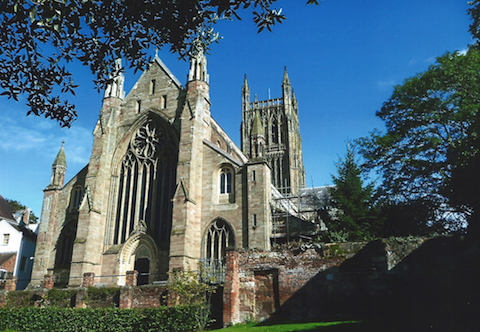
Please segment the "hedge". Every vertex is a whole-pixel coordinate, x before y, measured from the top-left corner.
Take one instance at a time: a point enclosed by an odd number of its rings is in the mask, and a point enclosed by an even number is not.
[[[29,307],[25,308],[0,308],[0,331],[7,330],[13,330],[25,332],[34,331],[64,332],[97,331],[113,332],[156,331],[194,331],[198,329],[196,318],[200,306],[182,306],[166,307],[143,309],[125,309],[121,310],[117,308],[77,309],[48,307],[44,308]]]

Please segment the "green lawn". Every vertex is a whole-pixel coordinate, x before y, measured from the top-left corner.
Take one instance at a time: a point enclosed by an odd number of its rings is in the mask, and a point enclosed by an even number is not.
[[[356,321],[339,321],[337,322],[321,322],[299,323],[290,323],[271,325],[262,325],[262,323],[255,323],[241,324],[222,329],[226,332],[244,332],[248,331],[257,332],[277,332],[300,331],[356,331],[359,326],[360,322]],[[335,327],[334,330],[330,328]]]

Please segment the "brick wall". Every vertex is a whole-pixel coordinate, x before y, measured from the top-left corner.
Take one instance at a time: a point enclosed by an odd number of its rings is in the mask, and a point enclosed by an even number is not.
[[[0,265],[0,268],[4,269],[8,272],[13,273],[14,271],[17,254],[18,253],[12,253],[11,256]],[[5,255],[7,255],[6,253]]]

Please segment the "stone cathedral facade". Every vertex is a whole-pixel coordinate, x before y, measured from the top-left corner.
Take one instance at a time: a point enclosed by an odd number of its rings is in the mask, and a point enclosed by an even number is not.
[[[272,193],[297,193],[305,184],[297,103],[286,72],[283,79],[283,98],[250,102],[250,93],[246,78],[243,87],[242,149],[240,149],[210,115],[209,80],[205,56],[200,50],[190,61],[188,81],[184,87],[157,56],[127,95],[123,88],[124,78],[120,73],[106,89],[98,121],[93,132],[94,140],[90,161],[79,173],[65,183],[66,160],[63,144],[53,164],[51,182],[44,191],[44,200],[30,287],[38,286],[45,274],[55,275],[56,285],[74,287],[81,285],[83,274],[93,272],[99,284],[124,285],[126,272],[134,269],[140,272],[139,284],[165,280],[169,270],[188,267],[195,270],[199,262],[221,279],[226,247],[270,249],[272,233]]]

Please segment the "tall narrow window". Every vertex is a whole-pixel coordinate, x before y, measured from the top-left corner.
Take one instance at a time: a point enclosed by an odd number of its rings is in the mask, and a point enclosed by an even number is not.
[[[72,194],[71,207],[76,209],[77,208],[80,206],[83,195],[83,191],[81,187],[77,186],[78,187],[75,187],[73,192]]]
[[[141,100],[137,100],[136,103],[136,109],[137,113],[140,113],[141,109]]]
[[[232,191],[232,171],[227,168],[223,168],[220,174],[220,193],[223,194],[231,193]]]
[[[274,144],[278,144],[278,125],[276,120],[273,120],[272,131],[272,141]]]
[[[151,95],[155,94],[156,82],[155,78],[154,80],[153,78],[150,82],[150,93]]]
[[[163,95],[162,99],[163,103],[162,108],[166,108],[167,106],[167,95]]]

